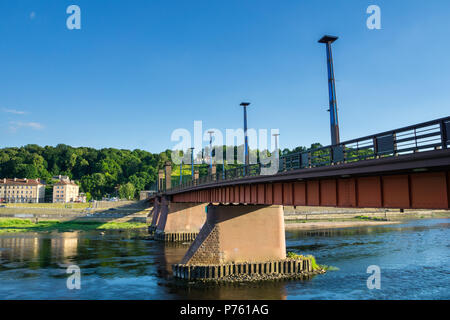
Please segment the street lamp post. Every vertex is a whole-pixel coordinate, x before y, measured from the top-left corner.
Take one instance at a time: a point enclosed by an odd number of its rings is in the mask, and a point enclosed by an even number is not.
[[[318,43],[322,43],[326,44],[327,58],[328,77],[329,97],[330,117],[331,137],[331,141],[332,145],[336,145],[340,143],[339,131],[338,116],[336,96],[335,80],[334,75],[334,67],[332,53],[331,44],[336,41],[338,37],[326,35],[320,39]]]
[[[222,179],[225,180],[226,178],[226,170],[225,172],[226,159],[223,160],[222,169]],[[222,151],[223,153],[223,150]]]
[[[191,172],[192,182],[194,179],[194,147],[192,147],[190,148],[191,152]]]
[[[277,164],[276,164],[279,171],[279,165],[280,165],[279,161],[279,157],[278,142],[278,138],[280,134],[278,133],[277,133],[273,134],[273,135],[275,139],[275,158],[277,162]]]
[[[183,166],[183,162],[181,159],[180,166],[180,180],[179,184],[181,187],[182,183],[182,172]]]
[[[243,107],[244,111],[244,157],[244,176],[246,175],[249,162],[248,142],[247,129],[247,107],[251,104],[248,102],[243,102],[239,105]]]
[[[215,131],[208,131],[208,132],[210,136],[210,142],[209,140],[210,144],[210,168],[212,169],[213,162],[212,147],[212,136],[214,132]]]
[[[272,135],[275,137],[275,149],[277,159],[279,157],[278,142],[278,138],[280,134],[278,133]]]

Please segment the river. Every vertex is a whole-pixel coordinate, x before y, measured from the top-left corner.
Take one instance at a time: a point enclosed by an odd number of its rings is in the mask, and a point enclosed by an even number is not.
[[[171,264],[179,262],[189,245],[172,245],[148,240],[145,231],[107,231],[103,233],[97,231],[60,233],[20,233],[0,235],[0,299],[450,299],[450,224],[448,219],[423,219],[408,221],[402,224],[338,229],[317,232],[291,231],[286,233],[287,250],[304,254],[313,254],[319,263],[340,268],[307,280],[226,285],[201,285],[174,279],[170,273]],[[69,276],[66,271],[70,264],[79,266],[81,273],[81,289],[68,290],[66,283]],[[380,266],[380,289],[368,289],[367,280],[370,275],[366,269],[372,265]]]

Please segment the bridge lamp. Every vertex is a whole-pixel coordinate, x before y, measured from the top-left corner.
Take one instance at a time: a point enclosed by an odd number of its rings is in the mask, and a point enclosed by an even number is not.
[[[248,102],[243,102],[239,105],[243,107],[244,111],[244,138],[245,136],[244,145],[244,176],[246,175],[247,167],[249,164],[248,142],[247,129],[247,107],[251,104]]]
[[[208,132],[210,136],[210,168],[212,169],[213,160],[212,149],[212,136],[214,133],[214,131],[208,131]]]
[[[334,73],[334,67],[332,53],[331,44],[339,38],[334,36],[325,35],[317,42],[321,43],[326,44],[327,61],[328,77],[329,99],[330,122],[331,136],[331,141],[332,145],[336,145],[340,143],[338,117],[336,95],[336,91]]]
[[[278,145],[278,138],[280,134],[279,133],[276,133],[272,135],[275,137],[275,150],[277,158],[279,156]]]
[[[192,180],[194,180],[194,147],[190,147],[192,148],[188,148],[191,150],[191,172]]]
[[[181,187],[182,184],[182,172],[183,166],[183,162],[181,159],[180,166],[180,181],[179,183]]]

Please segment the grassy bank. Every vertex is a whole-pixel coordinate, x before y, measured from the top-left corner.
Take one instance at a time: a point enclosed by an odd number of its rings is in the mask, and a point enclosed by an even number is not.
[[[389,221],[386,218],[378,217],[360,216],[356,216],[355,219],[357,219],[367,221]]]
[[[286,257],[289,259],[310,259],[313,270],[320,270],[331,271],[335,271],[339,270],[339,268],[331,266],[317,264],[316,259],[313,255],[308,255],[306,256],[297,254],[293,252],[287,252],[287,253]]]
[[[15,208],[46,208],[63,209],[67,208],[80,209],[84,209],[90,207],[91,203],[5,203],[7,204],[2,204],[6,206],[4,207]]]
[[[49,221],[39,221],[37,224],[30,220],[9,218],[0,218],[0,234],[4,233],[23,232],[45,232],[56,231],[60,232],[77,231],[102,230],[117,230],[138,229],[147,227],[146,223],[132,222],[113,222],[79,221],[75,220],[62,222],[57,220]]]

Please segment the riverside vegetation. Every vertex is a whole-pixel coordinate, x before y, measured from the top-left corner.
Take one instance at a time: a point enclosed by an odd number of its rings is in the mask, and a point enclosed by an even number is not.
[[[136,222],[116,222],[112,221],[108,222],[84,221],[78,221],[74,220],[61,222],[56,220],[48,221],[40,221],[36,223],[31,220],[26,219],[0,218],[0,234],[5,233],[32,232],[49,232],[53,231],[64,232],[78,231],[101,230],[118,230],[135,229],[146,228],[148,224]]]
[[[316,259],[313,255],[308,255],[306,256],[297,254],[293,252],[287,252],[287,255],[286,255],[288,259],[303,259],[307,258],[311,260],[311,262],[313,270],[335,271],[339,270],[339,268],[331,266],[317,264]]]

